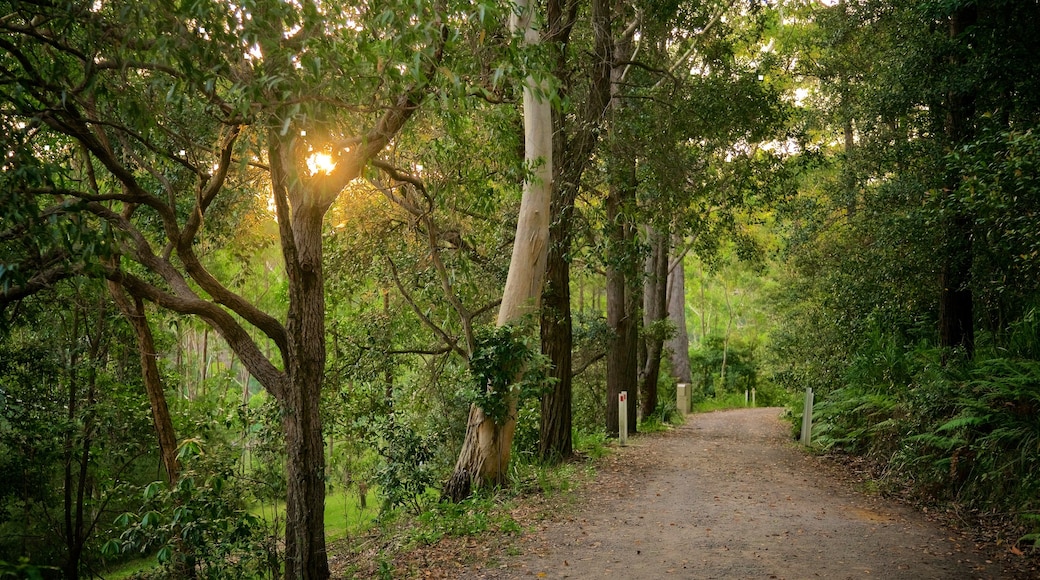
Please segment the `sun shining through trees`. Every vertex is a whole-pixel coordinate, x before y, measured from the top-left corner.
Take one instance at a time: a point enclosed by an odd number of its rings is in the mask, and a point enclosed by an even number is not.
[[[324,152],[314,152],[308,157],[306,161],[311,176],[319,173],[326,174],[330,174],[335,169],[336,165],[331,154]]]

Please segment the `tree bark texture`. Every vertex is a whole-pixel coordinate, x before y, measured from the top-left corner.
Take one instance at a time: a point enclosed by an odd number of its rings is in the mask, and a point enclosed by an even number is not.
[[[525,137],[525,161],[533,173],[532,178],[525,182],[511,260],[497,321],[498,327],[513,323],[538,309],[544,283],[548,253],[553,165],[551,104],[537,95],[546,88],[529,76],[525,82],[523,97]],[[516,396],[510,393],[507,403],[508,411],[506,419],[499,425],[475,404],[471,406],[463,445],[452,474],[444,487],[443,496],[455,502],[468,496],[476,486],[504,484],[516,425]],[[526,45],[534,45],[540,41],[537,25],[533,17],[535,3],[522,0],[516,4],[519,11],[510,22],[512,31],[522,31]]]
[[[550,229],[550,249],[546,285],[543,291],[540,323],[541,333],[541,353],[549,358],[551,364],[550,375],[554,382],[547,392],[541,396],[541,414],[539,430],[539,455],[543,460],[556,461],[572,455],[572,355],[573,337],[572,318],[570,306],[570,272],[567,256],[570,244],[570,233],[559,231],[569,225],[558,224],[559,217]],[[559,213],[554,210],[554,215],[560,216],[563,212],[570,213],[568,208]],[[553,201],[557,202],[559,196],[555,195]]]
[[[108,282],[108,288],[113,300],[133,329],[137,340],[143,381],[149,401],[153,424],[158,440],[160,456],[167,476],[167,481],[171,486],[178,480],[180,467],[177,457],[177,440],[157,364],[157,355],[153,335],[147,320],[143,300],[138,297],[129,298],[120,286],[113,282]]]
[[[668,274],[667,287],[667,303],[668,317],[675,328],[675,334],[666,342],[666,347],[669,353],[673,376],[677,382],[688,384],[692,382],[692,375],[689,354],[689,337],[686,325],[685,306],[685,279],[684,260],[680,257]]]
[[[619,433],[618,398],[621,392],[628,392],[628,425],[631,432],[636,426],[637,383],[638,293],[633,288],[632,279],[638,269],[635,263],[636,253],[634,247],[634,226],[631,222],[631,209],[624,211],[623,206],[634,207],[634,188],[612,188],[606,201],[609,252],[606,276],[607,322],[613,335],[608,347],[606,364],[607,370],[606,430],[609,437],[617,437]]]
[[[645,260],[643,286],[643,323],[645,330],[668,319],[668,313],[666,305],[670,239],[667,230],[662,232],[652,226],[646,226],[647,236],[651,251]],[[658,401],[657,385],[660,371],[664,340],[659,332],[643,332],[645,356],[639,375],[641,412],[643,417],[649,417],[656,409]]]
[[[553,111],[553,140],[554,170],[546,280],[543,292],[540,324],[542,352],[551,362],[550,376],[554,385],[542,396],[539,442],[539,455],[544,460],[559,460],[572,455],[572,359],[573,337],[570,284],[570,259],[574,205],[583,173],[591,158],[598,136],[610,90],[610,6],[608,0],[593,0],[591,4],[596,60],[587,97],[578,118],[569,124],[563,112]],[[571,78],[567,42],[575,20],[574,14],[565,12],[566,5],[559,0],[548,2],[549,38],[557,51],[555,75],[562,80]],[[571,93],[569,86],[560,88],[566,94]]]
[[[279,230],[288,284],[289,305],[285,328],[286,346],[284,356],[285,371],[274,382],[265,382],[265,388],[275,396],[281,406],[283,434],[285,438],[287,485],[286,506],[285,575],[286,580],[307,579],[324,579],[330,576],[325,539],[324,511],[325,501],[325,458],[320,405],[326,359],[324,280],[322,266],[322,225],[324,216],[341,188],[335,184],[307,183],[298,178],[297,150],[271,130],[270,136],[272,180]]]
[[[628,426],[631,433],[637,428],[638,374],[638,315],[640,303],[638,278],[641,272],[635,245],[635,223],[637,179],[634,153],[625,147],[623,124],[624,109],[621,92],[623,67],[614,67],[611,71],[611,99],[609,105],[611,124],[608,164],[608,190],[606,204],[606,236],[608,251],[606,268],[607,322],[614,334],[607,352],[607,383],[606,426],[608,436],[617,436],[619,432],[618,417],[618,397],[623,391],[628,393]],[[613,48],[615,60],[628,60],[632,51],[632,38],[621,38],[616,41]]]

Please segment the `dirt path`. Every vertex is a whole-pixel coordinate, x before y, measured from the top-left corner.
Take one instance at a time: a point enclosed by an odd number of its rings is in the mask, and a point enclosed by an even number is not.
[[[633,439],[630,446],[619,451],[591,484],[585,502],[574,514],[542,525],[519,542],[520,554],[475,566],[459,577],[475,579],[541,578],[621,579],[692,578],[817,578],[952,579],[1009,577],[977,551],[969,539],[940,527],[901,503],[863,494],[856,487],[797,448],[778,418],[780,409],[750,409],[689,416],[685,425],[658,437]]]

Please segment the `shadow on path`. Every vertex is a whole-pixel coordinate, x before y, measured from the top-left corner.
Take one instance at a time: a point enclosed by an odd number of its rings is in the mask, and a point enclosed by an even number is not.
[[[841,579],[845,578],[928,579],[1001,578],[999,567],[973,551],[971,542],[944,529],[896,501],[866,495],[825,469],[788,439],[788,428],[779,420],[780,408],[762,408],[689,415],[686,424],[660,436],[635,438],[609,460],[587,491],[585,503],[572,515],[546,524],[519,542],[523,555],[503,559],[495,568],[471,570],[460,577],[473,579],[558,578],[599,579],[716,578]]]

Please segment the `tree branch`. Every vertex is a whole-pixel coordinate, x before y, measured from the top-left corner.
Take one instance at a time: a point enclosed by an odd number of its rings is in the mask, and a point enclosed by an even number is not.
[[[453,339],[441,328],[437,325],[422,312],[411,296],[404,288],[400,280],[397,268],[392,259],[386,256],[386,260],[390,264],[392,277],[397,288],[415,314],[419,317],[421,321],[437,334],[451,350],[458,354],[465,360],[469,360],[469,355],[457,345],[457,341]]]

